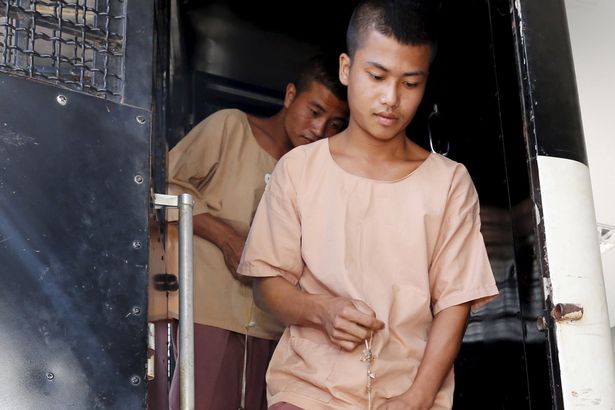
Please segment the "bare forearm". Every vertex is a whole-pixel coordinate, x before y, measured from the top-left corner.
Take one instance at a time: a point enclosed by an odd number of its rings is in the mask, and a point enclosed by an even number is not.
[[[194,234],[212,243],[220,249],[223,255],[226,266],[233,277],[241,281],[247,281],[246,277],[239,277],[236,272],[241,256],[245,242],[245,237],[239,234],[229,225],[220,219],[207,213],[196,215],[193,219],[193,224]]]
[[[384,327],[384,323],[376,318],[374,311],[362,301],[340,297],[310,294],[297,288],[282,277],[269,277],[255,279],[253,283],[255,301],[258,306],[286,324],[318,328],[324,332],[332,343],[348,351],[352,351],[373,332],[379,331]]]
[[[452,367],[459,350],[465,329],[470,309],[470,304],[464,304],[445,309],[436,315],[433,322],[424,356],[412,387],[414,394],[420,393],[425,395],[429,400],[433,401],[447,375]]]
[[[194,216],[193,223],[194,234],[209,241],[214,244],[220,249],[228,239],[234,235],[237,235],[233,228],[218,218],[208,213],[205,213]]]
[[[267,277],[257,279],[253,281],[254,298],[256,303],[259,307],[287,325],[311,326],[313,327],[321,325],[318,312],[320,308],[318,301],[319,296],[309,294],[300,290],[282,277]]]

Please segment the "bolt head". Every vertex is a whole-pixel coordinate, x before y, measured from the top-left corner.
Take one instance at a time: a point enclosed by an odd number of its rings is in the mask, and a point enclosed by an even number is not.
[[[537,318],[536,322],[536,326],[539,331],[545,331],[547,328],[547,324],[546,320],[544,316],[541,316]]]

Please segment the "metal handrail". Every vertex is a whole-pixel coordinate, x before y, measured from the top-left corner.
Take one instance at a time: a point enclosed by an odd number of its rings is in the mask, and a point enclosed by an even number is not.
[[[193,309],[193,199],[191,195],[185,193],[178,196],[159,194],[154,194],[154,208],[171,207],[179,209],[179,317],[179,357],[180,391],[180,410],[195,410],[194,379],[194,332]]]

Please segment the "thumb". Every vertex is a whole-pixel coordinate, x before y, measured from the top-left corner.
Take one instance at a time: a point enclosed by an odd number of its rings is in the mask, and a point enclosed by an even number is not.
[[[362,313],[372,317],[372,319],[369,327],[373,330],[379,330],[383,329],[385,325],[382,321],[377,319],[375,311],[364,302],[359,300],[352,300],[352,302],[356,308],[358,310]]]
[[[349,341],[336,341],[336,342],[342,349],[346,351],[351,352],[357,347],[357,343]]]

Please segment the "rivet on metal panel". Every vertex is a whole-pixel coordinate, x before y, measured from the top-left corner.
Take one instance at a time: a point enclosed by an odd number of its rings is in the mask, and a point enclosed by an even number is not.
[[[58,95],[56,98],[57,103],[61,105],[61,106],[65,106],[67,104],[68,100],[66,96],[62,95]]]
[[[137,306],[134,306],[132,309],[132,314],[136,316],[139,316],[141,313],[141,308]]]
[[[544,316],[539,316],[536,321],[536,326],[539,331],[545,331],[547,328],[547,324],[546,320]]]
[[[53,380],[55,377],[55,375],[51,372],[47,372],[46,377],[49,381]]]
[[[144,179],[142,175],[137,175],[134,177],[134,181],[138,184],[142,184],[144,181]]]
[[[131,384],[137,386],[135,385],[139,385],[141,382],[141,378],[139,376],[135,375],[132,375],[130,379]]]
[[[146,119],[145,116],[140,115],[136,117],[136,121],[140,124],[144,124],[146,123]]]
[[[571,321],[580,320],[583,316],[583,306],[576,304],[569,304],[559,303],[561,304],[556,304],[551,313],[552,317],[557,321]]]
[[[140,249],[141,247],[142,246],[140,241],[136,240],[135,239],[132,243],[132,247],[135,249]]]

